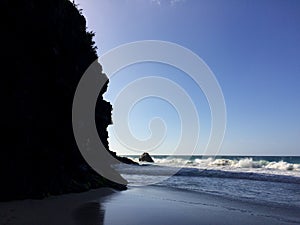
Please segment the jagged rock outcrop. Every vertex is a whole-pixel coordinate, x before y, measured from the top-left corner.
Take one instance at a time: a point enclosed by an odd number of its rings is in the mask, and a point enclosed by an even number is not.
[[[111,182],[105,179],[92,170],[82,157],[76,145],[72,128],[72,101],[78,83],[81,77],[90,64],[97,59],[96,48],[92,39],[94,34],[86,30],[86,20],[70,0],[39,0],[17,1],[5,0],[1,2],[2,20],[6,24],[2,26],[3,36],[1,51],[2,57],[1,66],[1,101],[2,105],[0,126],[3,134],[1,138],[0,175],[1,187],[0,200],[7,200],[25,198],[37,198],[49,195],[83,191],[102,186],[112,186],[122,189],[126,187]],[[97,102],[96,113],[97,129],[100,137],[108,150],[107,133],[106,128],[111,122],[111,105],[102,99],[102,95],[105,91],[106,86],[101,92]],[[98,75],[107,80],[106,76],[100,71]]]
[[[144,162],[142,161],[147,162],[154,162],[154,160],[152,158],[149,154],[150,153],[145,152],[139,157],[139,161]]]
[[[111,155],[117,159],[122,163],[135,165],[139,165],[138,163],[126,157],[119,156],[115,153],[117,152],[110,151]]]

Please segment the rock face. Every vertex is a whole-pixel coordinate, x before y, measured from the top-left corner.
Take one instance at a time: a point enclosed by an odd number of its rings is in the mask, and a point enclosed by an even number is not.
[[[139,157],[139,161],[150,162],[154,162],[154,161],[150,155],[146,152],[145,152]]]
[[[136,165],[140,165],[136,162],[135,162],[132,160],[126,157],[119,156],[114,152],[110,150],[110,154],[122,163]]]
[[[83,191],[103,186],[113,186],[122,190],[126,187],[111,182],[98,175],[83,159],[78,149],[74,138],[72,126],[72,106],[73,98],[78,82],[90,64],[97,59],[96,48],[92,39],[95,34],[86,31],[86,20],[74,4],[68,0],[37,0],[17,1],[5,0],[1,3],[3,20],[6,24],[1,28],[4,32],[1,50],[1,69],[6,72],[1,74],[1,115],[0,126],[3,134],[1,139],[0,176],[1,185],[0,200],[7,200],[25,198],[41,198],[49,195]],[[108,150],[108,139],[107,127],[111,122],[111,104],[103,100],[102,94],[106,91],[106,86],[101,92],[97,101],[95,114],[97,129],[100,137]],[[106,75],[99,71],[99,76],[108,81]]]

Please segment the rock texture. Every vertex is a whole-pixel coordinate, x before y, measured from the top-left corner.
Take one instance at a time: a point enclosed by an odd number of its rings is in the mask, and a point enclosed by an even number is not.
[[[139,165],[138,163],[126,157],[123,157],[119,156],[114,152],[110,150],[111,155],[117,159],[122,163],[128,164]]]
[[[6,25],[2,26],[3,36],[1,51],[2,56],[1,67],[1,119],[0,124],[2,132],[1,141],[0,172],[1,185],[0,200],[7,200],[25,198],[41,198],[49,195],[83,191],[102,186],[111,186],[121,189],[126,187],[111,182],[103,178],[93,171],[83,159],[76,145],[73,134],[72,125],[72,103],[75,90],[81,77],[90,64],[97,59],[96,48],[92,39],[94,34],[86,30],[86,20],[74,4],[68,0],[35,0],[19,1],[3,0],[1,4],[2,11],[1,16]],[[97,130],[101,139],[108,149],[107,134],[106,128],[111,122],[111,105],[102,99],[102,95],[106,90],[106,86],[101,92],[97,102],[96,111]],[[108,81],[106,76],[100,71],[99,76]]]
[[[139,161],[150,162],[154,162],[154,161],[150,155],[146,152],[145,152],[139,157]]]

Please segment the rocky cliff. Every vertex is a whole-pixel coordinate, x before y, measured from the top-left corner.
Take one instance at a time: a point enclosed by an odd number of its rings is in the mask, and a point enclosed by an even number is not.
[[[122,189],[126,187],[111,182],[103,178],[93,171],[83,159],[76,145],[72,129],[72,102],[76,87],[81,77],[90,64],[97,59],[96,48],[93,41],[93,33],[87,31],[86,20],[74,4],[67,0],[36,0],[18,1],[4,0],[1,4],[2,13],[1,17],[5,24],[2,28],[1,67],[1,104],[1,120],[0,124],[2,132],[0,164],[1,168],[0,174],[1,183],[0,200],[6,200],[33,197],[43,197],[48,195],[82,191],[102,186],[112,186]],[[111,122],[111,105],[102,98],[105,87],[99,96],[96,109],[97,128],[100,137],[108,150],[107,133],[106,128]],[[102,73],[98,74],[107,80],[107,77]]]

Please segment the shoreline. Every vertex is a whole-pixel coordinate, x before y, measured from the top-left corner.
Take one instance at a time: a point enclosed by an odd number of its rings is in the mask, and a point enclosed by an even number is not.
[[[153,186],[145,187],[129,187],[127,191],[118,193],[106,202],[106,215],[105,224],[117,225],[124,221],[131,225],[172,224],[180,224],[184,225],[189,224],[205,225],[210,224],[226,225],[231,224],[247,224],[251,225],[256,224],[260,225],[271,224],[285,225],[292,224],[299,224],[300,220],[299,209],[293,209],[280,206],[274,206],[259,204],[227,198],[211,194],[189,191],[173,188]],[[113,216],[113,211],[117,212],[123,209],[122,219]],[[125,205],[119,202],[126,202],[129,204]],[[126,205],[126,210],[124,211]]]
[[[128,224],[133,225],[176,224],[195,224],[199,225],[204,224],[216,224],[220,225],[237,224],[275,224],[286,225],[299,224],[300,220],[299,209],[288,208],[280,206],[272,206],[247,202],[224,198],[216,195],[183,190],[172,188],[153,186],[146,186],[144,187],[129,187],[128,190],[119,192],[109,188],[104,188],[96,189],[83,193],[68,194],[59,196],[53,196],[43,200],[26,200],[0,203],[0,224],[15,225],[22,225],[26,224],[37,225],[43,224],[44,225],[76,224],[81,225],[119,225]]]

